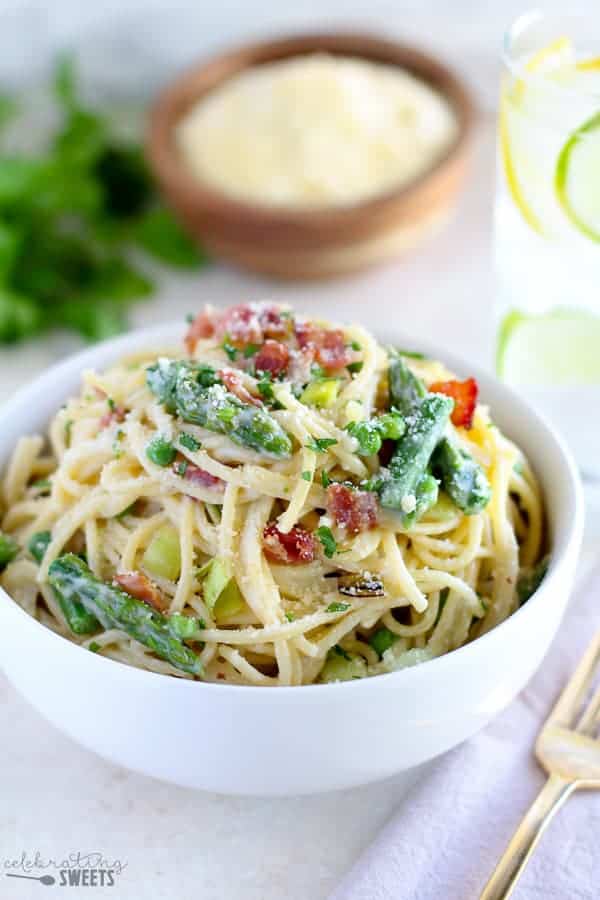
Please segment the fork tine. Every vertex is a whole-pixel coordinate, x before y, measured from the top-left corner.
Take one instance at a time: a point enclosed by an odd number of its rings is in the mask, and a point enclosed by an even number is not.
[[[591,642],[553,709],[546,723],[547,725],[556,724],[566,727],[574,727],[575,718],[600,659],[600,631]],[[597,700],[595,694],[593,703]]]
[[[579,733],[585,734],[592,737],[598,725],[600,720],[600,686],[598,686],[583,712],[577,724],[576,729]]]

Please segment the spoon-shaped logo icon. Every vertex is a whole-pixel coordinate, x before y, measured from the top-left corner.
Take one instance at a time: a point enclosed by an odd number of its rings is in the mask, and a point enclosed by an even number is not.
[[[49,886],[55,884],[55,879],[53,876],[49,875],[38,876],[24,875],[12,873],[6,873],[7,877],[17,878],[31,880],[35,880],[45,885]]]

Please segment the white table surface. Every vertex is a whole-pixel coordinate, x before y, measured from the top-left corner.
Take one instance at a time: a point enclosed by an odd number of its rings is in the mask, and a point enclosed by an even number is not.
[[[361,850],[396,809],[419,773],[406,773],[379,784],[333,794],[286,800],[238,799],[184,790],[124,771],[78,747],[40,718],[0,675],[0,863],[23,852],[62,857],[68,852],[97,850],[128,863],[118,883],[118,900],[154,898],[213,900],[317,900],[324,899]],[[135,324],[147,324],[184,315],[206,301],[231,302],[268,296],[289,300],[308,312],[361,320],[382,334],[389,322],[410,334],[430,337],[482,365],[491,360],[491,307],[493,287],[489,250],[493,165],[493,129],[491,120],[483,120],[477,136],[470,184],[451,226],[406,260],[347,281],[302,285],[273,284],[215,265],[192,279],[166,281],[159,300],[139,306],[134,315]],[[74,345],[73,340],[58,337],[0,353],[0,392],[4,397]],[[38,898],[42,887],[34,882],[12,882],[8,893],[2,883],[1,897]],[[589,537],[584,556],[586,568],[594,558],[597,543]],[[115,889],[95,887],[93,896],[117,896]]]

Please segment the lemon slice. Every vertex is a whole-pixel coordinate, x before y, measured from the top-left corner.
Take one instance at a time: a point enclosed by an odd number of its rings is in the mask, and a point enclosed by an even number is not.
[[[533,84],[521,77],[512,83],[507,79],[502,87],[499,121],[499,149],[508,190],[514,203],[529,226],[540,235],[549,230],[549,223],[554,211],[554,198],[552,194],[552,169],[545,157],[544,148],[539,146],[530,122],[544,102],[544,97],[547,92],[545,82],[548,76],[575,70],[575,57],[573,45],[568,37],[559,37],[531,56],[524,67],[525,73],[534,79]]]
[[[510,383],[525,385],[547,385],[590,384],[600,383],[600,318],[584,312],[558,309],[545,315],[529,316],[515,310],[507,314],[500,328],[498,342],[496,365],[499,376]]]

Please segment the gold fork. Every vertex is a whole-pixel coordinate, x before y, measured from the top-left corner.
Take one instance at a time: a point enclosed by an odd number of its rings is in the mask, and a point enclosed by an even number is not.
[[[480,900],[504,900],[512,894],[517,882],[541,837],[553,817],[574,790],[582,788],[600,790],[600,740],[596,739],[596,733],[600,726],[600,685],[595,690],[583,705],[595,676],[600,669],[600,632],[592,641],[543,727],[535,746],[536,757],[550,777],[523,818],[481,895]]]

